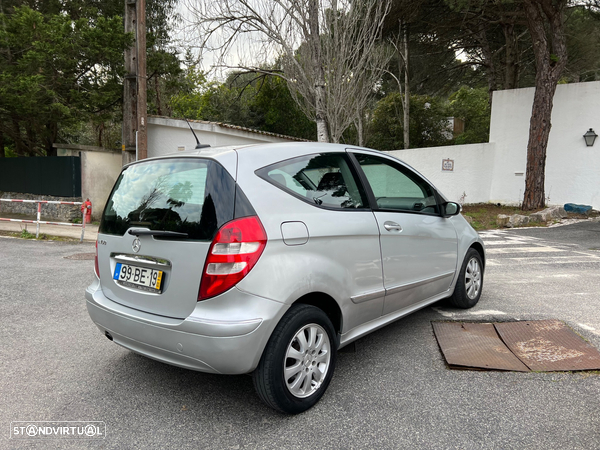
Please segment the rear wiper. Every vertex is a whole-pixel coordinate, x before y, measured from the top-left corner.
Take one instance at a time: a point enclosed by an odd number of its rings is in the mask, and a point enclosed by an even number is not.
[[[161,236],[176,237],[185,238],[189,236],[188,233],[175,232],[171,231],[159,230],[152,230],[145,228],[132,228],[128,230],[128,234],[136,236],[143,236],[147,235],[156,236]]]

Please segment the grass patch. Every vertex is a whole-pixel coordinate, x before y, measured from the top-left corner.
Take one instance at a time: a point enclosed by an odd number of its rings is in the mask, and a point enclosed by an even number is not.
[[[34,239],[36,238],[35,234],[29,233],[27,229],[23,229],[19,234],[18,232],[18,237],[22,238],[23,239]]]
[[[516,214],[528,216],[537,211],[523,211],[517,206],[508,206],[490,203],[481,203],[477,204],[468,204],[463,206],[461,212],[465,216],[472,218],[471,224],[475,230],[501,229],[497,223],[497,216],[501,214],[510,216]],[[588,214],[580,214],[568,213],[568,219],[589,219],[600,215],[598,211],[592,211]],[[539,222],[531,222],[527,224],[519,226],[519,228],[526,227],[542,227],[559,222],[558,220],[553,220],[547,223]]]
[[[461,212],[465,216],[469,216],[472,220],[471,224],[475,230],[481,230],[496,229],[500,228],[497,224],[497,217],[499,214],[510,215],[518,214],[523,215],[529,215],[534,211],[522,211],[518,206],[507,206],[489,203],[481,203],[479,204],[472,204],[464,205]],[[528,226],[540,226],[543,224],[535,223]]]
[[[15,232],[0,230],[0,235],[12,237],[16,238],[29,239],[36,240],[36,236],[25,229],[20,232]],[[79,242],[79,239],[61,236],[52,236],[40,233],[38,240],[52,241],[67,242]]]

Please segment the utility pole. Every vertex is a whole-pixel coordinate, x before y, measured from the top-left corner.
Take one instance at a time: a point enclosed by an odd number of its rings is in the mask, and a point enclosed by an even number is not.
[[[146,69],[146,37],[145,14],[146,9],[145,0],[125,0],[125,32],[134,34],[135,41],[133,46],[125,50],[125,68],[126,72],[124,83],[123,121],[122,140],[122,159],[123,165],[136,160],[136,148],[138,160],[147,158],[147,118]]]

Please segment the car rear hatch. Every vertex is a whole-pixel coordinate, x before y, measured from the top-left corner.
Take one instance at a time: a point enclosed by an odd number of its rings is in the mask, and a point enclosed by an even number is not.
[[[113,189],[102,218],[98,240],[98,261],[102,290],[109,299],[126,306],[152,314],[176,318],[186,318],[197,305],[199,288],[206,257],[212,241],[219,228],[235,217],[236,184],[232,177],[218,162],[208,159],[175,157],[177,158],[151,160],[130,165],[123,170]]]

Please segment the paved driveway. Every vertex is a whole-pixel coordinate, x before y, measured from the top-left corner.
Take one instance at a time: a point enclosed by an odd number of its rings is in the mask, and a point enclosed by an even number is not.
[[[92,275],[93,261],[64,259],[76,253],[92,253],[94,245],[0,239],[0,448],[124,448],[291,449],[321,448],[342,449],[398,448],[403,449],[593,449],[600,448],[600,375],[594,374],[451,371],[446,368],[432,332],[431,320],[493,320],[555,318],[563,320],[600,348],[600,252],[568,241],[548,239],[542,229],[539,235],[516,231],[483,234],[490,254],[481,304],[468,312],[437,306],[418,312],[358,341],[355,352],[341,352],[335,377],[325,397],[314,409],[295,417],[281,415],[262,405],[254,393],[250,376],[213,376],[168,366],[128,352],[105,339],[87,317],[83,292]],[[104,420],[108,433],[104,441],[9,441],[9,422],[19,420]]]

